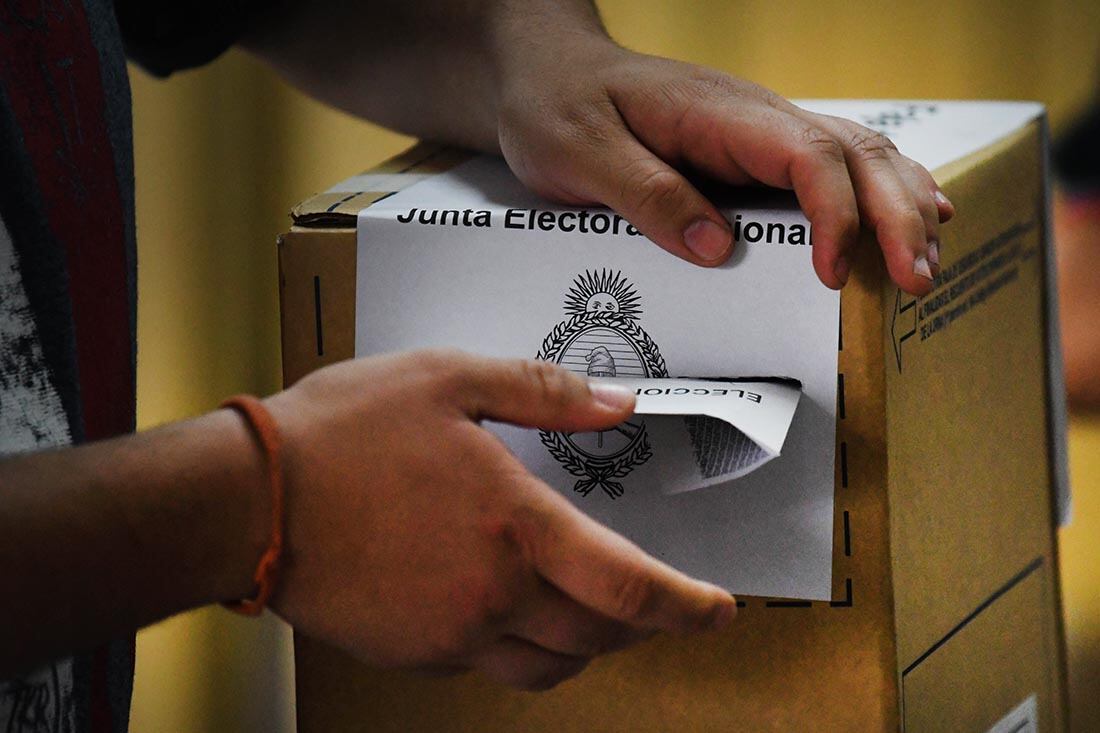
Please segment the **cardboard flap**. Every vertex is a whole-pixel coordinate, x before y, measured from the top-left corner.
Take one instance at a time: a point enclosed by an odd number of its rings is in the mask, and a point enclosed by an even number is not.
[[[354,227],[356,217],[362,209],[434,174],[445,171],[471,157],[471,153],[433,143],[420,143],[360,175],[348,179],[299,203],[291,211],[292,222],[297,226],[330,227]]]

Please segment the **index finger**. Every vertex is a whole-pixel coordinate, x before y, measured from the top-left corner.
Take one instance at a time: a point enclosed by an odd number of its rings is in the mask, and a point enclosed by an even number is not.
[[[841,146],[830,133],[782,109],[761,102],[748,104],[728,95],[702,101],[696,120],[706,120],[708,124],[700,130],[690,131],[684,143],[683,157],[698,169],[720,180],[739,182],[747,176],[766,185],[793,190],[813,229],[813,263],[818,276],[826,286],[836,289],[846,284],[850,269],[849,254],[858,241],[859,215],[856,196]]]
[[[682,633],[722,628],[732,619],[736,611],[736,602],[730,594],[714,585],[693,579],[650,556],[623,537],[585,515],[548,487],[538,482],[526,507],[520,514],[517,537],[536,572],[580,603],[609,617],[637,627]]]

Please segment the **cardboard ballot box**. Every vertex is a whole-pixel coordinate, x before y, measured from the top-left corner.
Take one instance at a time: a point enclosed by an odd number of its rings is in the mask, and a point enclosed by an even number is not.
[[[1063,417],[1047,228],[1046,129],[1041,107],[1020,104],[863,102],[835,110],[903,139],[907,129],[933,128],[922,157],[960,212],[942,231],[942,272],[929,296],[913,299],[888,282],[874,241],[865,241],[841,300],[837,385],[832,597],[828,602],[739,596],[739,618],[726,633],[686,638],[663,637],[593,663],[585,673],[545,694],[513,693],[473,675],[441,680],[370,669],[331,648],[297,634],[295,641],[298,722],[301,731],[643,731],[814,730],[999,731],[1064,730],[1067,720],[1055,529],[1066,503],[1061,436]],[[462,152],[423,145],[294,207],[292,229],[279,238],[284,383],[355,353],[356,219],[363,208],[465,161]]]

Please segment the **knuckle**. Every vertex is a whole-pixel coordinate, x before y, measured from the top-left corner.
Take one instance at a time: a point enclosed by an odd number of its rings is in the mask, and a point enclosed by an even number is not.
[[[768,89],[750,81],[736,78],[725,73],[719,72],[704,66],[690,66],[685,75],[677,75],[677,80],[682,86],[684,99],[690,102],[701,100],[722,103],[731,101],[748,102],[765,105],[785,112],[791,106],[784,98]]]
[[[687,90],[689,99],[709,99],[720,100],[733,96],[741,96],[742,90],[730,76],[704,67],[692,67],[687,77]]]
[[[917,207],[926,220],[937,221],[937,207],[932,197],[931,190],[917,186],[913,188],[913,194],[915,198]]]
[[[531,385],[537,400],[545,405],[553,407],[563,407],[568,403],[571,397],[572,389],[571,375],[562,368],[549,362],[537,360],[521,360],[518,364],[518,369],[525,382]]]
[[[938,210],[932,200],[930,195],[918,196],[917,203],[925,228],[931,232],[938,230]]]
[[[888,159],[890,155],[897,151],[892,141],[884,135],[875,131],[859,126],[850,132],[847,142],[848,147],[860,158],[866,160],[881,160]]]
[[[751,82],[749,89],[753,95],[768,107],[783,112],[789,112],[793,104],[783,96],[767,88]]]
[[[804,153],[812,156],[824,158],[829,162],[843,164],[845,160],[844,150],[839,141],[825,131],[812,125],[807,125],[801,130],[800,139]]]
[[[618,618],[634,621],[645,621],[654,613],[658,602],[659,594],[658,584],[653,576],[639,569],[628,572],[617,584],[614,590],[613,599]]]
[[[665,210],[679,202],[685,193],[685,181],[680,175],[671,170],[652,166],[645,162],[641,162],[629,169],[623,180],[623,200],[630,202],[635,209],[643,210],[651,208]]]
[[[894,231],[898,233],[918,231],[922,233],[925,229],[925,219],[917,209],[911,204],[898,202],[887,211],[879,215],[874,222],[874,226],[877,231],[884,228],[888,231]]]
[[[925,183],[929,191],[935,190],[938,186],[937,182],[928,169],[918,162],[899,153],[903,164],[909,167],[916,175],[920,179]]]

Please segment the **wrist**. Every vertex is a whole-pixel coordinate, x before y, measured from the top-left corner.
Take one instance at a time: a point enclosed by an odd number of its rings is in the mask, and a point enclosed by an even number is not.
[[[498,41],[497,48],[506,49],[512,41],[519,41],[523,45],[535,38],[552,42],[565,37],[591,37],[595,39],[609,40],[608,34],[592,0],[496,0],[487,7],[487,26],[490,32],[490,37]]]
[[[203,509],[200,513],[206,520],[194,530],[201,540],[194,543],[194,567],[200,577],[196,579],[201,603],[214,603],[250,597],[255,591],[254,576],[258,561],[271,541],[271,491],[267,477],[264,452],[250,426],[242,416],[229,409],[222,409],[198,419],[196,427],[203,445],[196,450],[196,474],[191,498]]]
[[[602,65],[602,59],[609,59],[625,52],[608,35],[591,0],[502,0],[491,5],[486,20],[486,35],[483,41],[495,82],[495,106],[499,108],[501,101],[515,90],[535,88],[540,81],[544,85],[549,75],[560,74],[564,62],[581,62],[591,71],[591,64]]]
[[[229,609],[247,616],[258,616],[267,606],[279,581],[283,552],[285,519],[284,512],[284,482],[282,463],[282,442],[279,429],[272,415],[265,405],[252,395],[240,394],[223,401],[222,408],[232,408],[247,424],[264,456],[264,473],[268,489],[270,507],[269,540],[253,574],[254,590],[247,597],[222,603]]]

